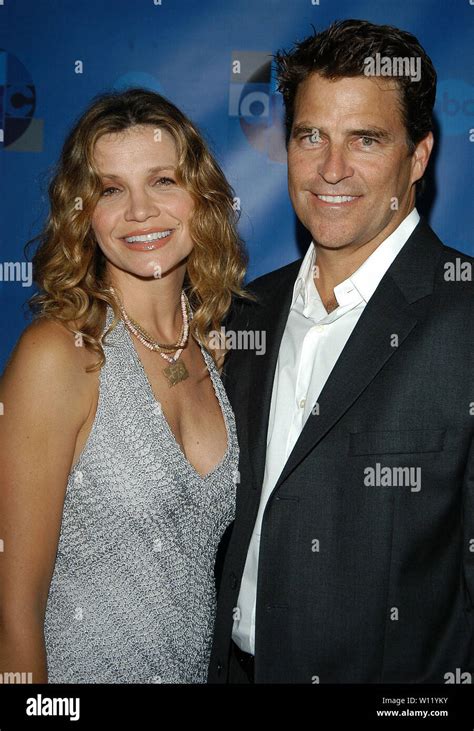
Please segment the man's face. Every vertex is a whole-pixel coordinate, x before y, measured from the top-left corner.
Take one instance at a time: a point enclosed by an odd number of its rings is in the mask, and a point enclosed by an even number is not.
[[[409,155],[406,132],[401,117],[399,95],[396,83],[392,80],[362,77],[348,77],[332,80],[313,74],[298,86],[292,131],[288,147],[289,192],[296,214],[320,246],[335,249],[349,247],[352,251],[368,243],[372,250],[395,230],[413,207],[415,195],[413,183],[423,175],[432,145],[431,133],[418,145],[413,154]]]

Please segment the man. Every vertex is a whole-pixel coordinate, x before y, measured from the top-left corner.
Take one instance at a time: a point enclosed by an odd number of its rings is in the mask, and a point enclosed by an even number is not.
[[[266,331],[266,355],[233,350],[224,376],[237,421],[241,455],[237,513],[221,576],[214,646],[209,671],[209,682],[306,683],[442,683],[474,673],[474,364],[472,259],[444,246],[415,209],[415,198],[433,147],[432,118],[437,76],[430,60],[413,35],[388,26],[348,19],[276,56],[286,110],[289,190],[295,212],[314,239],[304,258],[258,279],[251,287],[259,302],[239,305],[229,330]]]

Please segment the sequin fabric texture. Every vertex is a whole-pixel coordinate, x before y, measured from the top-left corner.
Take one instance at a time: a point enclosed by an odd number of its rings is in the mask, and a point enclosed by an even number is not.
[[[121,320],[103,344],[107,362],[101,369],[98,408],[88,441],[68,479],[57,555],[46,607],[45,632],[49,683],[206,683],[215,612],[214,563],[220,539],[234,517],[238,461],[238,449],[234,417],[216,366],[207,352],[201,349],[226,423],[228,448],[219,464],[203,478],[186,459],[163,414],[126,327]],[[108,305],[105,329],[113,321],[113,311]]]

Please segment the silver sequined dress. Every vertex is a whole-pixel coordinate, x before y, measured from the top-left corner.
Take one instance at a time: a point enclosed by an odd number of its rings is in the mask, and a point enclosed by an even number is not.
[[[227,427],[227,450],[219,465],[202,478],[188,462],[175,439],[156,399],[126,326],[120,321],[104,345],[106,362],[101,371],[98,408],[88,442],[68,479],[58,550],[46,608],[45,631],[49,683],[205,683],[215,615],[214,564],[219,540],[234,517],[238,451],[234,417],[213,359],[202,350]],[[113,310],[108,306],[105,328],[113,321]]]

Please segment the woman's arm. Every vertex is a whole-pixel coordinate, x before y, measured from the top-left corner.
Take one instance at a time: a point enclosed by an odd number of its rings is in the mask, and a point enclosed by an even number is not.
[[[40,319],[26,329],[15,348],[0,383],[0,398],[4,412],[0,419],[0,673],[31,672],[35,683],[48,682],[43,628],[46,603],[57,550],[66,485],[74,456],[77,435],[89,412],[91,401],[91,375],[84,372],[85,348],[75,348],[73,335],[58,323]]]

